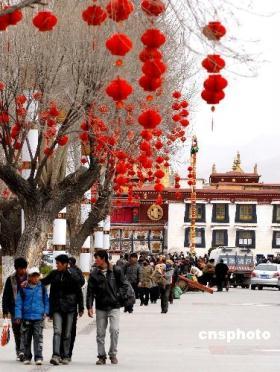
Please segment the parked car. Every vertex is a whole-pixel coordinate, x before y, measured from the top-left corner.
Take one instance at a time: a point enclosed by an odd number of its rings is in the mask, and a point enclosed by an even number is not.
[[[265,287],[275,287],[279,289],[280,291],[280,281],[279,283],[280,275],[280,264],[268,263],[259,263],[253,271],[251,275],[251,290],[255,290],[257,286],[259,290],[262,290],[264,286]]]

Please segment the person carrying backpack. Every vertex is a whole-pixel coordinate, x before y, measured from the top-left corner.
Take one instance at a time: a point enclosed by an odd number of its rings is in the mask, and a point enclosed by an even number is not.
[[[95,266],[90,275],[88,282],[86,304],[89,317],[94,317],[93,304],[95,299],[96,315],[96,336],[98,352],[98,359],[96,363],[98,365],[102,365],[106,364],[107,355],[105,349],[105,339],[108,322],[110,320],[110,338],[111,340],[109,352],[108,354],[112,364],[118,364],[117,354],[117,350],[119,331],[120,307],[129,304],[124,300],[130,301],[133,296],[132,305],[135,300],[133,289],[125,279],[122,269],[118,266],[112,266],[109,261],[108,254],[105,250],[99,250],[94,254],[95,260]]]
[[[24,288],[20,288],[17,294],[15,305],[15,321],[19,324],[21,323],[22,332],[24,343],[24,364],[31,364],[32,357],[31,348],[32,337],[33,338],[34,348],[34,357],[36,365],[41,365],[43,358],[42,352],[43,348],[43,320],[49,313],[49,302],[47,293],[45,288],[40,281],[40,272],[38,268],[34,267],[28,270],[28,279],[27,284]]]

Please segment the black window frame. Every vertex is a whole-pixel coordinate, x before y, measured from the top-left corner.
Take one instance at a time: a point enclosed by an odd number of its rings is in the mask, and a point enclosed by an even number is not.
[[[217,230],[213,230],[212,233],[212,247],[215,248],[221,246],[228,246],[228,230],[226,229],[222,230],[221,229]],[[224,234],[224,244],[220,245],[222,244],[217,244],[216,242],[216,238],[217,232],[223,232]]]
[[[229,223],[229,205],[226,203],[215,203],[213,204],[212,213],[212,222],[221,223]],[[218,205],[224,205],[225,207],[225,216],[224,220],[217,220],[216,214],[217,206]]]
[[[255,249],[256,247],[256,231],[254,230],[237,230],[236,233],[236,247],[243,248],[248,248]],[[248,245],[241,245],[239,244],[240,234],[242,232],[251,232],[252,234],[252,244]]]
[[[235,222],[242,223],[257,223],[257,208],[256,204],[236,204],[236,211],[235,218]],[[253,208],[252,218],[250,220],[246,220],[246,221],[240,219],[240,210],[242,205],[249,205],[253,207],[252,210]]]
[[[196,231],[200,230],[202,233],[202,235],[201,244],[195,244],[196,248],[206,248],[205,233],[205,228],[196,228]],[[184,247],[187,248],[188,248],[190,244],[190,240],[189,237],[191,228],[189,227],[185,229],[185,236]]]
[[[280,231],[273,231],[272,244],[272,248],[280,248],[280,243],[278,246],[276,243],[276,234],[279,233],[280,235]]]
[[[206,211],[205,204],[203,203],[197,203],[196,205],[203,208],[202,209],[201,218],[197,218],[196,221],[197,222],[206,222]],[[190,213],[191,204],[187,203],[186,202],[185,211],[184,222],[190,222],[190,220],[191,220],[189,215]]]
[[[278,222],[276,218],[277,214],[277,208],[280,208],[280,204],[274,204],[273,206],[273,210],[272,223],[279,223],[280,225],[280,219]]]

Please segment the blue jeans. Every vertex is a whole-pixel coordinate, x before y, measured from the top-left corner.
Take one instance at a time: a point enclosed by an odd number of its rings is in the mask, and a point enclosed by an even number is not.
[[[53,327],[54,331],[53,340],[53,357],[69,358],[72,325],[74,317],[75,312],[66,313],[58,312],[53,313]]]
[[[110,326],[109,330],[110,334],[110,348],[108,353],[110,357],[116,356],[117,352],[118,339],[119,335],[119,330],[120,310],[119,308],[106,311],[96,309],[96,321],[97,337],[98,357],[106,358],[105,343],[106,330],[108,325],[108,319],[110,322]]]
[[[24,340],[24,354],[25,360],[32,360],[31,345],[32,341],[32,337],[33,339],[34,357],[35,361],[44,359],[43,358],[42,354],[43,346],[43,320],[33,320],[35,321],[24,320],[21,327],[23,340]]]

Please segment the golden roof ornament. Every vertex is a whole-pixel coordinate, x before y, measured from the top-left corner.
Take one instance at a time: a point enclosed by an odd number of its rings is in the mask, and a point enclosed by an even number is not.
[[[233,163],[232,170],[236,172],[244,173],[241,167],[241,159],[239,151],[238,150],[237,154],[236,158],[235,158]]]
[[[212,166],[212,174],[215,173],[217,173],[216,165],[215,162]]]

